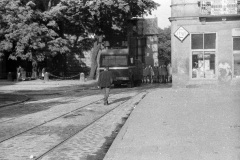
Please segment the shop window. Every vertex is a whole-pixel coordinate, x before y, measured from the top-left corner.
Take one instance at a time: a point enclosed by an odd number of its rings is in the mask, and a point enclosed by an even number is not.
[[[215,52],[209,52],[195,51],[197,52],[193,52],[192,59],[192,78],[214,78],[215,76]]]
[[[214,33],[209,33],[205,34],[192,34],[192,78],[204,79],[205,78],[211,79],[216,77],[216,73],[215,64],[216,64],[215,59],[216,55],[215,51],[216,47],[216,34]]]

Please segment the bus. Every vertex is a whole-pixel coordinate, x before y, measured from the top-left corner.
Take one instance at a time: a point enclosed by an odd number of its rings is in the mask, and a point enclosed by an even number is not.
[[[104,70],[105,67],[109,67],[109,70],[112,71],[113,75],[113,82],[114,86],[118,86],[124,84],[128,85],[129,87],[133,87],[141,84],[142,80],[143,72],[143,66],[141,61],[136,59],[135,58],[130,56],[129,51],[128,49],[104,49],[106,50],[102,50],[100,57],[99,68],[100,72]]]

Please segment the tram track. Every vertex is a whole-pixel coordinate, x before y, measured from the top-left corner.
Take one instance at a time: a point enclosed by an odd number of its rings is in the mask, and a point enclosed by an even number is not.
[[[70,111],[66,113],[56,117],[47,121],[45,121],[45,122],[30,128],[24,131],[14,135],[5,139],[0,141],[0,144],[8,140],[23,134],[29,131],[41,126],[57,119],[65,116],[72,113],[73,112],[77,111],[86,107],[97,102],[101,100],[102,99],[95,101],[81,107]],[[6,121],[4,122],[9,122],[7,121]]]
[[[95,119],[91,122],[83,127],[78,129],[77,131],[70,135],[62,141],[59,143],[55,145],[49,149],[45,152],[40,155],[36,158],[34,159],[40,159],[45,156],[45,155],[49,153],[56,148],[60,146],[66,142],[80,132],[93,124],[103,117],[107,115],[109,113],[117,108],[128,101],[130,99],[126,99],[114,107],[103,114],[97,118]],[[86,105],[76,109],[68,112],[64,114],[47,121],[31,128],[15,135],[7,138],[1,141],[0,140],[0,145],[5,142],[9,140],[13,139],[28,132],[44,125],[55,120],[68,115],[72,113],[76,112],[89,106],[92,104],[96,103],[100,101],[101,101],[101,99],[92,102]],[[141,91],[137,93],[136,93],[132,98],[144,92],[147,92],[145,91]]]
[[[40,160],[45,156],[51,152],[55,149],[62,145],[75,136],[80,132],[87,128],[93,124],[98,121],[102,118],[105,117],[105,116],[113,111],[128,101],[129,100],[127,100],[123,101],[123,102],[119,104],[115,107],[111,109],[98,118],[93,121],[76,132],[71,135],[67,138],[56,145],[54,146],[50,149],[44,153],[43,153],[34,159],[35,160]],[[139,93],[134,96],[134,97],[142,93],[142,92]],[[143,98],[146,96],[144,95],[142,98]]]
[[[86,91],[86,89],[92,90],[96,90],[96,88],[88,89],[92,87],[83,87],[85,88],[75,89],[77,88],[65,90],[44,91],[43,93],[39,93],[39,91],[34,91],[30,92],[26,91],[23,92],[28,92],[28,93],[24,94],[25,93],[20,93],[28,98],[24,101],[16,104],[16,103],[5,105],[7,106],[2,108],[0,108],[0,111],[6,110],[6,107],[8,107],[14,106],[18,107],[22,105],[25,106],[26,103],[31,102],[32,102],[31,97],[34,96],[40,96],[44,95],[45,96],[49,96],[56,95],[61,96],[63,97],[67,95],[68,96],[73,96],[82,91]],[[0,119],[0,124],[5,123],[10,121],[24,116],[24,115],[20,116],[19,116],[5,120],[1,121]],[[84,94],[84,96],[81,96],[81,98],[85,97],[90,96],[93,94],[91,93],[86,93],[88,94]],[[38,106],[42,107],[44,105],[40,105],[38,104],[33,106]],[[53,107],[60,104],[55,104],[57,105],[51,105],[51,107]],[[78,97],[74,99],[78,99],[79,97]],[[74,100],[73,98],[72,100]],[[44,107],[46,107],[45,105]]]
[[[80,92],[85,90],[87,88],[85,87],[86,88],[77,89],[73,89],[63,90],[59,92],[60,91],[55,91],[52,93],[48,93],[47,95],[53,95],[57,94],[61,96],[63,96],[67,95],[72,97],[73,96]],[[16,116],[16,117],[5,120],[0,121],[0,125],[4,123],[7,123],[8,122],[22,117],[26,115],[21,115],[23,116]],[[17,104],[10,105],[7,107],[15,106],[19,107],[20,105],[25,106],[26,103],[31,102],[32,102],[31,100],[27,102],[25,101],[21,103]],[[48,105],[44,105],[36,104],[32,106],[36,107],[45,107]],[[91,93],[86,93],[88,94],[83,94],[85,95],[80,97],[82,98],[85,97],[90,96],[93,94]],[[38,93],[33,93],[34,97],[36,95],[43,95],[43,94],[44,93],[40,93],[36,92]],[[4,109],[7,109],[5,108],[0,108],[1,113]],[[58,104],[54,104],[56,105],[51,105],[51,107],[53,107],[57,105],[60,105]],[[97,90],[95,87],[94,89],[90,89],[93,90]],[[30,98],[31,96],[31,94],[27,94],[29,95]],[[79,97],[76,97],[78,98],[75,98],[76,101]],[[120,93],[124,92],[122,91],[120,92],[118,93]],[[45,96],[46,94],[45,92],[44,94]],[[74,92],[71,94],[69,93]],[[73,100],[74,102],[74,99],[70,99]],[[30,99],[29,97],[28,100]],[[1,140],[0,142],[1,144]],[[114,91],[113,92],[114,94]]]
[[[44,91],[44,94],[42,93],[37,93],[39,92],[34,93],[34,92],[30,94],[29,93],[26,95],[25,96],[29,97],[39,95],[39,96],[43,95],[45,96],[48,95],[59,95],[63,97],[67,95],[69,97],[73,97],[79,93],[79,92],[84,91],[85,91],[86,88],[83,88],[79,89],[70,89],[58,92],[54,91],[53,93],[48,93],[47,95]],[[9,105],[7,106],[8,108],[12,106],[17,106],[15,107],[24,106],[22,107],[27,106],[24,104],[28,104],[30,102],[35,102],[29,98],[27,99],[31,101],[26,101],[16,104]],[[5,123],[22,117],[26,115],[21,115],[23,116],[16,116],[16,117],[5,120],[0,121],[0,126],[3,123]],[[80,97],[81,98],[87,97],[93,95],[93,93],[84,93],[84,95]],[[48,105],[45,105],[35,104],[34,107],[45,107]],[[117,93],[122,93],[125,91],[114,91],[113,89],[112,94]],[[79,98],[78,96],[77,98],[71,98],[72,101],[79,99]],[[4,112],[2,111],[6,109],[7,108],[0,108],[0,112]],[[89,90],[92,90],[90,91],[96,90],[100,90],[98,89],[94,88]],[[60,104],[55,104],[50,106],[53,107],[58,105]],[[97,94],[96,92],[95,94]]]

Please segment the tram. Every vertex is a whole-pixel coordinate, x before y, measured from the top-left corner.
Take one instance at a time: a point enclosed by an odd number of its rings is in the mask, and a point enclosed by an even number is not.
[[[109,67],[109,70],[112,71],[113,75],[113,84],[116,86],[123,85],[121,84],[126,84],[130,87],[136,86],[141,84],[142,80],[143,72],[143,66],[141,61],[136,59],[130,54],[128,49],[124,48],[125,49],[108,49],[102,50],[100,57],[99,68],[100,72],[104,70],[105,67]]]

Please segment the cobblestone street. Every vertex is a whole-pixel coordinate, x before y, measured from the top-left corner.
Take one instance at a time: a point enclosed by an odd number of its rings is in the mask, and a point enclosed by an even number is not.
[[[21,104],[0,109],[2,110],[0,117],[0,125],[1,129],[0,134],[0,159],[13,160],[22,160],[29,159],[30,157],[46,159],[79,159],[87,160],[92,158],[101,156],[103,158],[103,152],[107,151],[105,146],[108,138],[117,133],[117,127],[123,123],[123,119],[126,119],[134,108],[147,93],[143,90],[129,90],[129,92],[121,93],[124,88],[119,90],[113,90],[109,99],[110,105],[104,106],[102,102],[102,94],[99,94],[80,97],[71,95],[57,98],[57,97],[46,99],[31,100]],[[38,108],[33,111],[32,108]],[[73,137],[68,140],[72,135]],[[103,115],[109,113],[105,116]],[[102,118],[98,120],[101,116]]]

